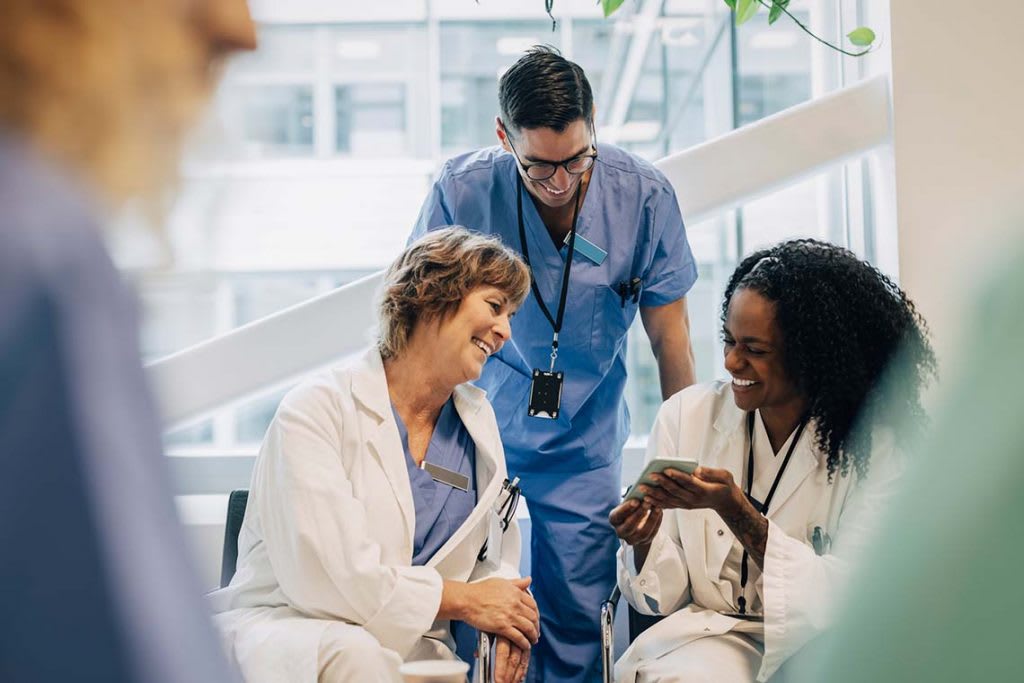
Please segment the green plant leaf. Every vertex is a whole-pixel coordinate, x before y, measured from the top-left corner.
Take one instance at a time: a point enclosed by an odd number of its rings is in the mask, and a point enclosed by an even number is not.
[[[756,15],[761,5],[755,0],[738,0],[736,12],[736,26],[741,25]]]
[[[736,0],[724,0],[725,3],[730,9],[731,10],[735,11],[736,7]]]
[[[768,20],[769,25],[773,24],[783,13],[783,9],[787,7],[790,1],[791,0],[774,0],[771,8],[770,8]]]
[[[876,37],[874,32],[869,27],[859,27],[847,34],[848,39],[856,46],[865,47],[870,46],[874,41]]]
[[[608,17],[621,7],[625,0],[601,0],[602,7],[605,19]]]

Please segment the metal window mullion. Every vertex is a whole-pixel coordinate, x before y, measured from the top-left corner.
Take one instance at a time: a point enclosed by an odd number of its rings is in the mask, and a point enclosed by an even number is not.
[[[436,0],[427,0],[426,40],[427,44],[428,74],[431,83],[428,93],[427,121],[429,140],[428,154],[430,159],[437,164],[441,163],[442,149],[442,100],[441,93],[442,83],[440,49],[440,21],[434,8]],[[409,121],[415,121],[416,117],[411,117]]]
[[[330,26],[323,25],[316,27],[314,37],[314,122],[313,133],[315,158],[326,159],[336,156],[337,140],[337,128],[335,92],[335,85],[331,71],[330,46]]]

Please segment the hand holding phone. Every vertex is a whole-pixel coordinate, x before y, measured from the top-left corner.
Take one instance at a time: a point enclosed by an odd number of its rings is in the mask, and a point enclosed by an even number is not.
[[[639,489],[640,484],[656,485],[650,477],[654,474],[661,474],[667,469],[672,469],[692,474],[699,465],[696,461],[690,460],[670,458],[656,458],[648,462],[640,476],[627,493],[624,500],[635,499],[642,500],[644,495]]]

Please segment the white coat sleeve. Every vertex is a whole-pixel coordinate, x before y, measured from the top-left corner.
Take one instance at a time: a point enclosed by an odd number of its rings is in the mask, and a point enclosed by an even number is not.
[[[333,393],[322,385],[302,385],[286,396],[265,437],[251,495],[255,497],[269,558],[284,595],[293,607],[316,618],[341,620],[362,626],[382,644],[404,658],[434,622],[440,605],[443,583],[437,570],[423,566],[388,566],[382,563],[381,547],[368,533],[367,508],[357,496],[338,458],[342,444],[340,408]]]
[[[618,585],[623,595],[636,610],[644,614],[668,614],[690,603],[689,578],[685,555],[678,526],[680,515],[675,511],[666,511],[660,528],[653,541],[641,571],[637,572],[633,547],[621,541],[617,555],[618,573]],[[664,403],[659,411],[649,438],[645,463],[657,458],[679,458],[678,438],[680,433],[679,403],[678,396]]]
[[[765,629],[765,652],[758,680],[767,680],[791,655],[830,626],[838,603],[842,601],[852,571],[877,530],[879,517],[887,507],[898,487],[904,464],[887,434],[877,437],[868,477],[855,483],[839,519],[831,553],[820,556],[804,540],[791,537],[770,519],[763,574]]]

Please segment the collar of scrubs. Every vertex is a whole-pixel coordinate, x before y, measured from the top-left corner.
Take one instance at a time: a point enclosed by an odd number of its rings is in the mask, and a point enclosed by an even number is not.
[[[475,446],[455,409],[454,400],[450,399],[442,408],[427,448],[424,460],[465,476],[468,482],[468,491],[461,491],[432,477],[430,473],[416,465],[408,446],[408,431],[393,404],[392,410],[401,439],[415,507],[414,564],[424,564],[454,533],[469,516],[476,503],[475,462]]]
[[[582,178],[578,183],[573,195],[573,213],[568,239],[567,251],[561,271],[558,306],[553,315],[537,287],[536,278],[534,274],[535,266],[530,262],[527,237],[523,213],[523,196],[525,189],[522,177],[517,173],[516,177],[517,207],[517,219],[520,242],[523,259],[531,271],[531,288],[544,315],[551,325],[554,335],[552,345],[552,367],[557,352],[559,335],[563,323],[571,269],[575,251],[576,227],[581,206]]]
[[[557,304],[560,292],[562,268],[568,255],[566,245],[556,245],[550,236],[531,195],[524,191],[522,215],[532,266],[534,281],[543,299],[550,307]],[[600,155],[592,168],[587,194],[581,199],[575,231],[578,235],[587,235],[594,220],[594,214],[599,210],[597,198],[603,169]],[[517,198],[517,186],[519,174],[514,158],[511,158],[507,179],[512,190],[509,196],[511,203],[510,209],[515,217]],[[600,245],[606,249],[608,245]]]
[[[472,468],[467,466],[467,450],[463,441],[473,444],[455,408],[454,399],[450,398],[441,409],[431,436],[423,462],[432,464],[450,471],[464,475],[470,479],[470,490],[474,489],[472,481]],[[411,453],[408,441],[408,430],[393,403],[392,412],[397,425],[408,467],[423,473],[427,477],[431,476],[421,465],[417,465]],[[439,485],[449,489],[453,487],[444,482],[438,481]]]

